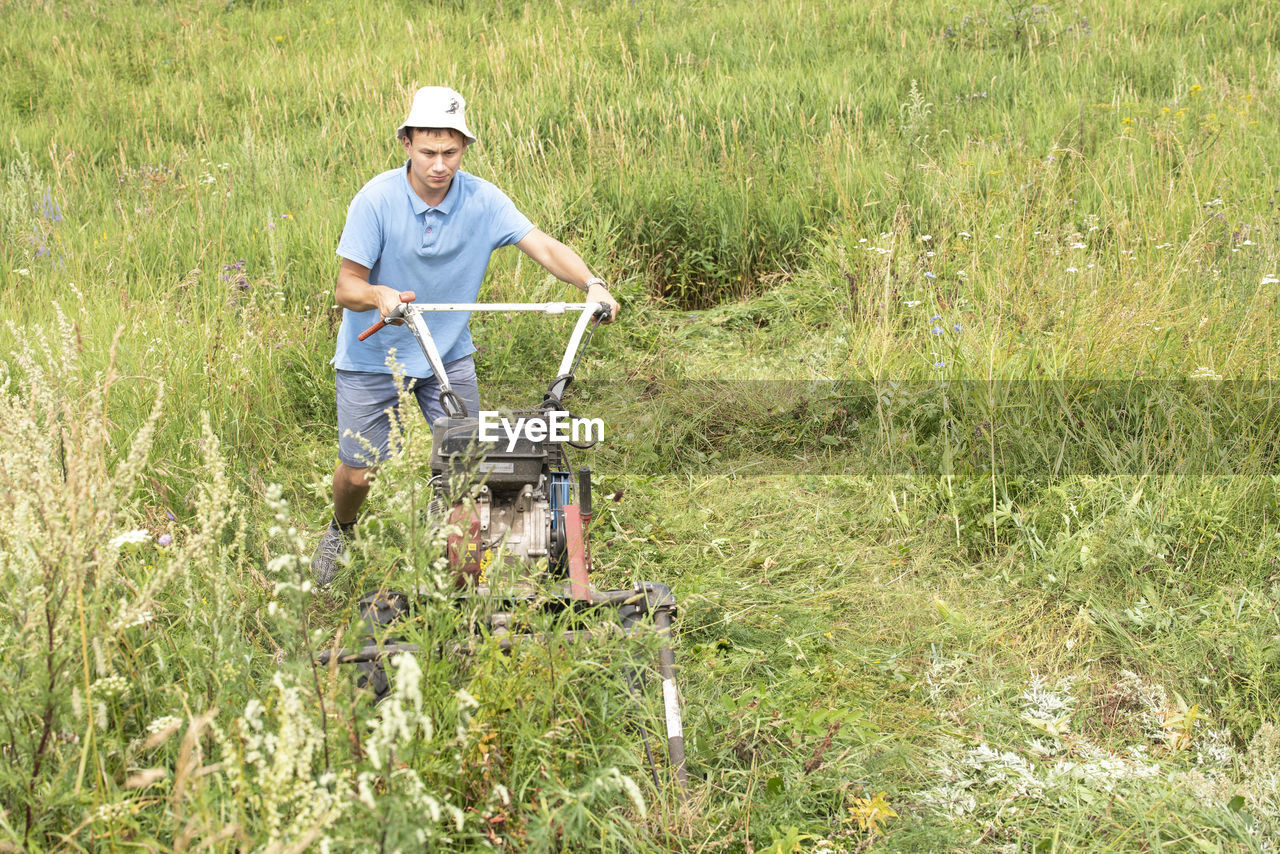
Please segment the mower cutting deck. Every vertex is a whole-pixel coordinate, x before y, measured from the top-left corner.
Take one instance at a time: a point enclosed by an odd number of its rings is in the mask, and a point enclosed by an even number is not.
[[[448,564],[458,580],[457,603],[483,602],[487,634],[506,652],[516,643],[547,641],[546,636],[531,632],[523,615],[535,610],[561,615],[557,639],[587,642],[602,630],[589,616],[610,610],[615,618],[608,631],[631,637],[647,630],[660,636],[658,663],[665,712],[669,760],[683,800],[687,789],[682,720],[670,634],[677,603],[668,585],[643,581],[626,590],[597,591],[590,584],[591,475],[586,467],[572,473],[563,446],[586,448],[595,442],[570,432],[563,398],[574,377],[579,349],[610,309],[602,303],[479,303],[475,304],[406,304],[359,336],[362,341],[390,322],[404,322],[413,334],[440,384],[440,402],[447,415],[432,424],[432,516],[455,531],[448,536]],[[509,415],[505,424],[483,423],[451,389],[443,363],[422,314],[434,311],[535,311],[553,315],[580,312],[558,370],[538,409]],[[357,664],[361,683],[380,696],[390,691],[382,661],[393,654],[420,652],[420,647],[384,635],[413,611],[417,593],[382,590],[365,595],[359,602],[366,635],[362,649],[322,651],[318,660]],[[543,568],[566,581],[550,595],[532,583]],[[471,641],[459,640],[454,648],[468,647]]]

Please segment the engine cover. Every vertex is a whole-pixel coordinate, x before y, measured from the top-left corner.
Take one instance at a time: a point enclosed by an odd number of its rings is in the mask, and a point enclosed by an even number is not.
[[[482,441],[479,437],[479,420],[475,418],[457,418],[443,417],[432,425],[433,445],[431,464],[433,475],[451,476],[472,472],[477,480],[481,480],[495,492],[519,491],[524,485],[537,486],[547,460],[546,441],[532,441],[523,434],[517,435],[513,445],[505,436],[497,441]]]

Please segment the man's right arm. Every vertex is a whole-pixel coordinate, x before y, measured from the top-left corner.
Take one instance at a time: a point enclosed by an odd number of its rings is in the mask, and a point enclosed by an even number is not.
[[[385,318],[389,312],[401,303],[411,302],[417,297],[413,291],[399,291],[390,287],[371,284],[368,280],[370,269],[349,259],[342,258],[335,288],[335,300],[341,307],[358,312],[377,309],[381,317]]]

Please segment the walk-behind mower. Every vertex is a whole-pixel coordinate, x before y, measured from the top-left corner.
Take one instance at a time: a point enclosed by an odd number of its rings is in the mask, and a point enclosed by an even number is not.
[[[400,305],[392,314],[360,335],[362,341],[390,322],[407,325],[439,380],[441,406],[446,414],[432,425],[430,518],[448,527],[448,563],[457,580],[456,603],[486,602],[487,626],[480,627],[506,651],[521,642],[588,641],[593,635],[591,615],[611,610],[610,631],[630,636],[655,631],[660,639],[658,660],[666,722],[669,761],[683,800],[687,791],[683,729],[670,636],[677,603],[667,584],[639,581],[628,589],[597,591],[590,583],[592,560],[589,538],[592,507],[591,475],[586,466],[572,473],[565,447],[588,448],[600,437],[584,435],[564,404],[582,346],[610,310],[601,303],[523,303],[411,304]],[[540,312],[547,315],[579,314],[556,375],[537,409],[507,414],[505,424],[470,411],[451,387],[424,314],[442,312]],[[401,652],[419,652],[419,646],[386,636],[392,626],[415,611],[415,593],[380,589],[359,600],[365,633],[362,649],[325,651],[318,658],[357,664],[360,683],[380,697],[389,691],[383,660]],[[556,639],[531,632],[527,617],[532,608],[558,615]],[[644,728],[640,729],[656,785],[661,785]],[[534,581],[549,574],[555,580],[550,593]],[[453,649],[467,648],[470,639],[455,642]]]

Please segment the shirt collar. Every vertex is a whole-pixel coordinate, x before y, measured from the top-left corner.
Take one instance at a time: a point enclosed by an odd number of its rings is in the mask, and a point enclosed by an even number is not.
[[[432,206],[427,204],[414,190],[408,179],[409,160],[406,160],[405,165],[401,170],[402,184],[411,202],[415,215],[420,215],[429,210],[434,210],[447,215],[451,212],[460,194],[460,177],[463,173],[459,170],[455,173],[448,192],[445,197],[438,205]]]

